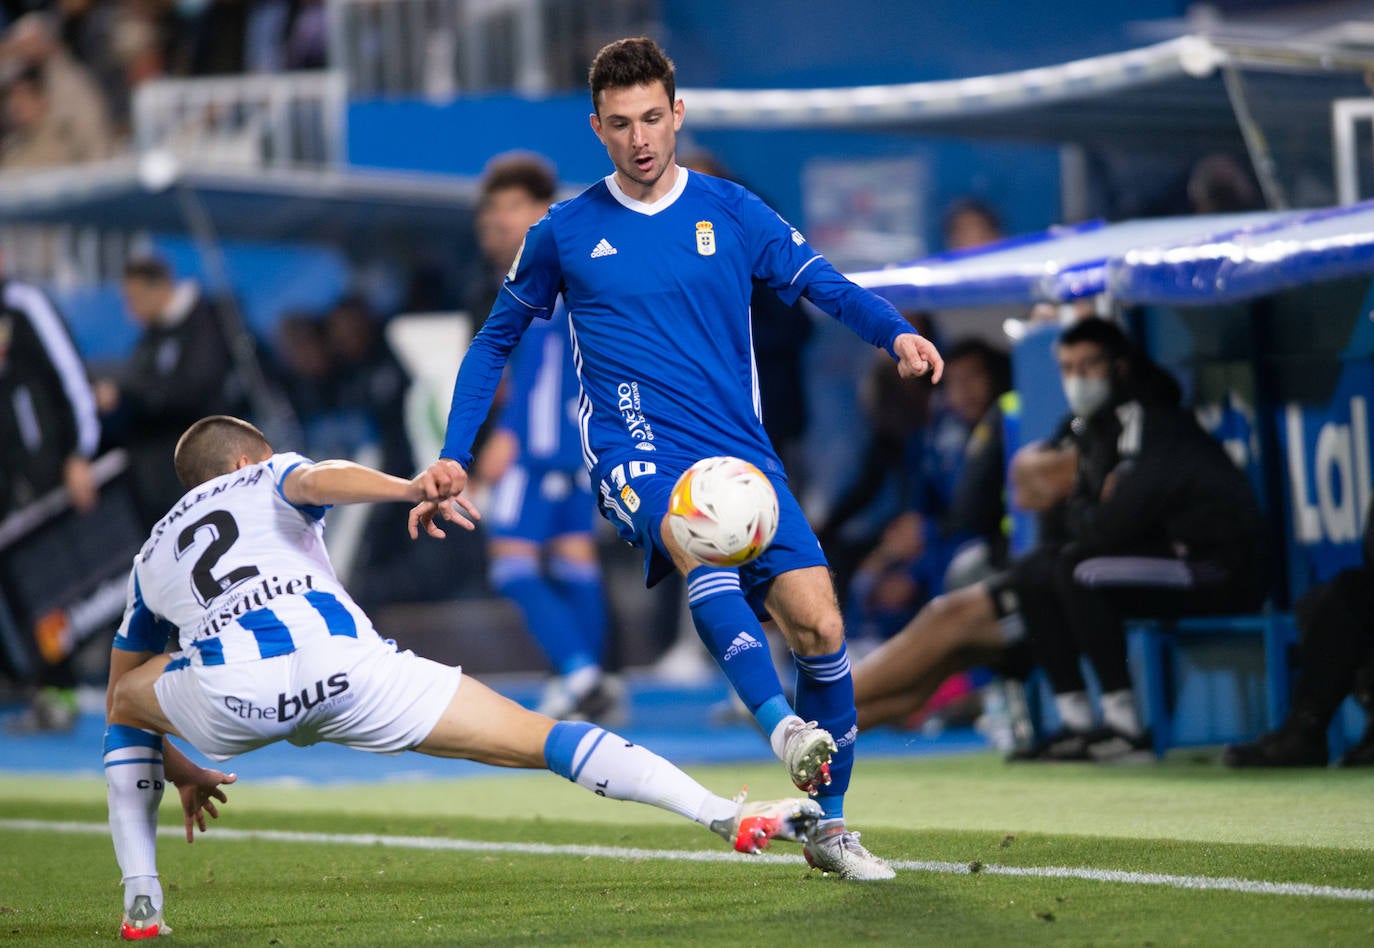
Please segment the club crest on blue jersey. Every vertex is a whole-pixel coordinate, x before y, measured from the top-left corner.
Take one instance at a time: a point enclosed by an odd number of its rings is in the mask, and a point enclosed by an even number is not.
[[[709,221],[697,221],[696,226],[696,232],[697,250],[700,255],[706,256],[715,255],[716,247],[713,223]]]

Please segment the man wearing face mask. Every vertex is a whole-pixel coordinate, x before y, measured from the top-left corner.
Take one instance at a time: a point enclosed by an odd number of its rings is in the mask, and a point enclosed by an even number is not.
[[[1008,650],[1028,653],[1050,678],[1063,728],[1019,757],[1049,760],[1123,760],[1148,758],[1151,744],[1140,722],[1127,669],[1124,618],[1220,614],[1253,610],[1263,601],[1265,532],[1258,505],[1243,473],[1179,402],[1181,392],[1172,378],[1137,350],[1116,325],[1091,317],[1064,330],[1055,354],[1071,413],[1049,440],[1023,448],[1012,463],[1009,486],[1013,505],[1041,514],[1038,546],[991,580],[935,599],[896,636],[853,670],[861,729],[915,711],[947,675]],[[1101,722],[1096,719],[1080,672],[1080,655],[1090,659],[1102,690]]]

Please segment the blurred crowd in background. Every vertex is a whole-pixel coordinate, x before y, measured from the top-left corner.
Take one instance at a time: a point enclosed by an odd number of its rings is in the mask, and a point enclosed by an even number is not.
[[[124,149],[130,136],[132,92],[143,83],[155,78],[264,73],[323,67],[326,56],[323,0],[66,0],[34,4],[16,0],[0,5],[0,84],[4,100],[0,170],[37,167],[101,159]]]

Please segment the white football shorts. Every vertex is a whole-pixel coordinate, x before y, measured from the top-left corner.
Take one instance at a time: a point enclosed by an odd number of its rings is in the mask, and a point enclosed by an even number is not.
[[[281,740],[303,747],[325,741],[378,753],[398,753],[415,747],[428,736],[455,695],[461,680],[461,670],[397,649],[393,643],[374,638],[356,639],[340,636],[307,645],[291,653],[271,658],[209,666],[189,661],[178,651],[154,685],[162,710],[177,732],[208,757],[220,761]]]

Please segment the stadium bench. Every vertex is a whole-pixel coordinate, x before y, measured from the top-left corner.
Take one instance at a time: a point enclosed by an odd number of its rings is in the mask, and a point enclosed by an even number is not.
[[[1144,714],[1152,729],[1155,754],[1162,757],[1169,748],[1178,745],[1175,724],[1174,672],[1178,650],[1187,640],[1219,635],[1256,634],[1262,637],[1264,654],[1265,704],[1266,726],[1271,729],[1279,725],[1287,711],[1290,689],[1290,648],[1298,638],[1292,613],[1271,609],[1259,612],[1233,615],[1188,617],[1176,620],[1131,620],[1128,624],[1128,635],[1143,659],[1136,673],[1138,692]]]

